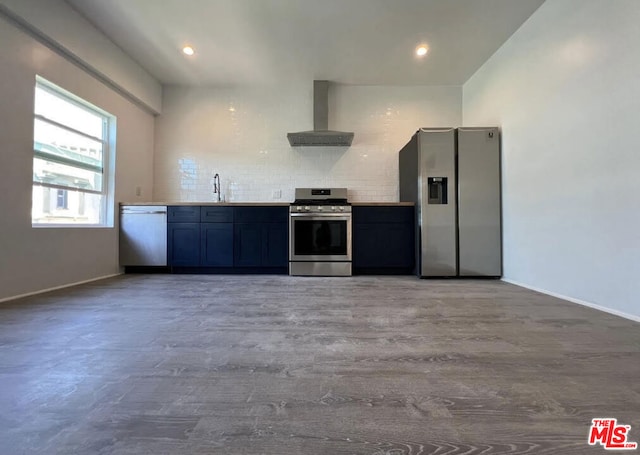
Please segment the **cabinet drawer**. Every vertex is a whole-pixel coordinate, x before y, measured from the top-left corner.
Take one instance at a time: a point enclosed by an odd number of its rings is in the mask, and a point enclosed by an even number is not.
[[[284,223],[288,222],[289,212],[289,208],[285,206],[281,207],[235,207],[235,222],[244,223]]]
[[[393,206],[357,206],[352,208],[354,224],[367,224],[388,223],[413,224],[414,220],[414,207],[402,206],[393,207]]]
[[[222,223],[233,222],[234,216],[234,207],[224,207],[206,206],[202,206],[200,214],[200,221],[208,223]]]
[[[200,206],[169,206],[167,210],[167,220],[169,223],[176,222],[200,222]]]

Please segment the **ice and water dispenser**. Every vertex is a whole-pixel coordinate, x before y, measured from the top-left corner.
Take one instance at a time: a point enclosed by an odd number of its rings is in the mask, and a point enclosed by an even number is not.
[[[448,204],[447,189],[448,177],[428,177],[428,204],[432,204],[436,205],[441,204]]]

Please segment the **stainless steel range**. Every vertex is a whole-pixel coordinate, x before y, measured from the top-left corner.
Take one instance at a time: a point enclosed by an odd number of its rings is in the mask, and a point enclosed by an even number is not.
[[[351,206],[347,200],[347,188],[296,188],[295,193],[295,200],[290,207],[290,225],[289,274],[307,276],[352,276],[352,227]]]

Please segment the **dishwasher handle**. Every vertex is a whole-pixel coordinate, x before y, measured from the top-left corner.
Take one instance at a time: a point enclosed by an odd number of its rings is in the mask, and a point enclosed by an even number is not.
[[[167,210],[160,210],[150,211],[146,210],[144,211],[126,210],[122,210],[121,213],[129,215],[130,214],[167,214]]]
[[[122,215],[167,215],[167,206],[139,205],[141,206],[121,206],[120,211]]]

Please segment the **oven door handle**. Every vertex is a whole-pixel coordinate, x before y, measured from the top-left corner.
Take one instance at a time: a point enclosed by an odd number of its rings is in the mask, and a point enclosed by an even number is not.
[[[289,215],[293,218],[306,218],[316,220],[314,219],[333,218],[342,218],[346,220],[351,220],[351,213],[327,213],[319,214],[297,213],[292,213]]]

